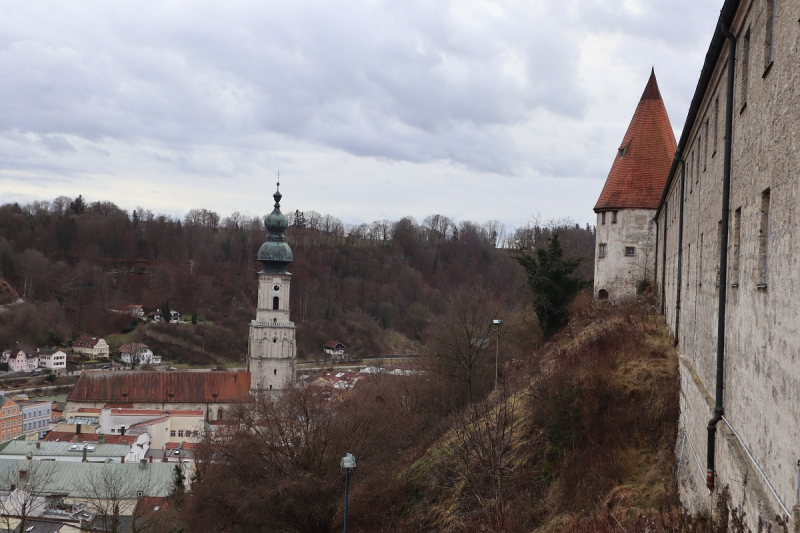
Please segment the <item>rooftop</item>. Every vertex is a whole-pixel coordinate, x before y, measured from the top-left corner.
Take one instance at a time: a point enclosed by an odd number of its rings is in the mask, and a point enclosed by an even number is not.
[[[631,208],[656,209],[666,182],[677,146],[674,135],[657,83],[653,70],[625,135],[621,143],[600,196],[594,208],[596,212],[614,209]]]
[[[131,451],[131,446],[127,444],[119,444],[79,443],[44,441],[37,442],[29,441],[11,440],[0,452],[0,456],[16,455],[47,456],[82,456],[83,447],[87,447],[87,458],[106,457],[124,457]]]
[[[68,401],[77,402],[130,402],[153,403],[217,403],[248,402],[252,401],[249,392],[251,376],[249,372],[190,372],[186,371],[156,372],[141,371],[119,372],[87,371],[82,373],[68,397]]]
[[[101,435],[93,433],[85,433],[77,434],[73,432],[66,432],[50,431],[41,442],[56,442],[85,443],[89,442],[98,443]],[[134,444],[137,438],[137,435],[125,435],[105,434],[104,440],[106,444]]]

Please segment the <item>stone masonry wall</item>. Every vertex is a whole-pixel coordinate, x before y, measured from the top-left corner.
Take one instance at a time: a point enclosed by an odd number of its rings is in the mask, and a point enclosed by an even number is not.
[[[695,450],[684,442],[680,477],[681,495],[691,511],[708,512],[712,501],[705,485],[707,424],[712,414],[715,390],[718,296],[720,283],[727,283],[724,382],[725,417],[739,437],[722,421],[717,425],[717,490],[729,484],[734,504],[741,502],[746,476],[749,526],[755,531],[759,514],[769,519],[796,505],[797,464],[800,456],[800,316],[796,299],[800,289],[798,187],[800,124],[800,68],[797,3],[776,1],[774,61],[770,67],[765,44],[770,23],[768,0],[742,1],[731,29],[738,38],[734,98],[732,162],[727,280],[718,280],[722,193],[727,57],[727,43],[721,55],[683,155],[686,161],[682,269],[679,303],[677,286],[680,173],[675,175],[658,220],[658,283],[663,283],[663,301],[666,319],[679,341],[681,384],[681,426]],[[745,446],[776,492],[776,498],[745,452]]]

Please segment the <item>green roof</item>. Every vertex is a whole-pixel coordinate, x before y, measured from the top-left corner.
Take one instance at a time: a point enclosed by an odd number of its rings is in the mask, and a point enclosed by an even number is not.
[[[124,457],[130,452],[131,446],[127,444],[74,443],[70,442],[40,441],[37,449],[37,442],[21,440],[12,440],[0,452],[0,456],[16,455],[23,456],[29,455],[34,456],[53,456],[82,457],[84,444],[87,446],[87,460],[97,457]]]
[[[71,497],[100,498],[107,498],[106,490],[113,490],[119,499],[136,499],[139,491],[148,496],[165,497],[170,494],[173,482],[175,463],[148,463],[145,468],[138,463],[104,463],[0,459],[0,490],[9,490],[12,483],[22,487],[29,482],[37,492],[56,493],[65,493]],[[19,478],[20,470],[26,470],[27,474],[21,481]]]

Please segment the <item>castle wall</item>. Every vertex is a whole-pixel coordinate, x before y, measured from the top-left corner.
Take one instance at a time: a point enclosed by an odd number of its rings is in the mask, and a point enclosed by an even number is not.
[[[656,210],[640,209],[622,209],[617,211],[617,220],[613,222],[613,212],[597,213],[594,288],[594,294],[597,299],[603,289],[607,292],[609,300],[613,302],[633,298],[637,296],[637,287],[641,281],[647,279],[652,281],[653,277],[655,258],[653,247],[655,240],[655,227],[652,219]],[[633,255],[626,255],[626,249],[633,247]],[[605,255],[601,256],[601,245],[605,245]]]
[[[725,417],[741,439],[743,446],[724,422],[717,424],[717,491],[730,484],[734,505],[742,501],[743,481],[747,475],[747,509],[751,530],[756,530],[758,516],[771,517],[782,512],[778,499],[790,511],[797,501],[797,467],[800,456],[800,317],[796,300],[800,284],[797,243],[798,231],[798,142],[800,138],[800,101],[797,16],[788,2],[776,2],[774,63],[766,71],[765,48],[769,19],[767,0],[742,1],[731,27],[738,39],[734,99],[732,164],[727,279],[718,280],[721,217],[727,58],[727,44],[723,48],[685,149],[684,218],[680,296],[678,301],[678,232],[680,193],[680,170],[674,177],[658,220],[658,284],[664,279],[663,300],[666,319],[679,341],[681,384],[681,426],[695,447],[703,471],[706,466],[707,423],[712,414],[715,382],[719,283],[727,283],[724,384]],[[691,511],[708,512],[711,501],[690,447],[685,445],[680,477],[681,495]],[[745,453],[745,446],[776,491],[776,499]]]

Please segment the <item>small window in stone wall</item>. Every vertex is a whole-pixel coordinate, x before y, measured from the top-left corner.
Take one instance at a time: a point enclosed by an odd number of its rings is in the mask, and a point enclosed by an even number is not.
[[[606,245],[605,243],[601,243],[600,245],[599,243],[599,251],[598,255],[601,259],[602,258],[606,257]]]
[[[626,247],[625,250],[625,255],[628,256],[635,256],[635,247]]]
[[[606,223],[606,212],[601,212],[601,225],[605,225]]]
[[[612,218],[611,223],[613,224],[617,223],[617,213],[619,213],[615,210],[613,211],[612,212]]]

